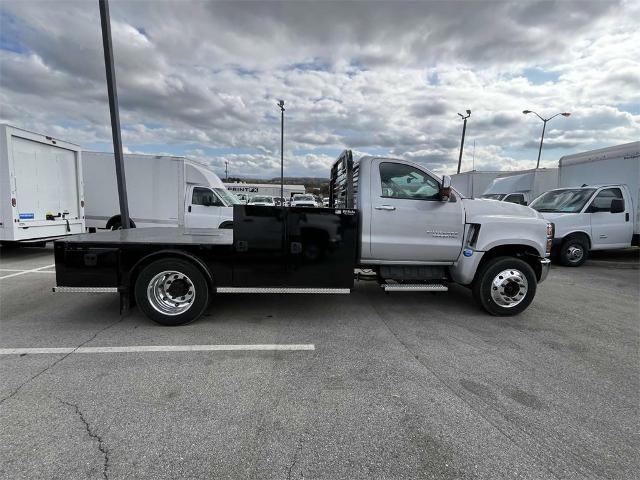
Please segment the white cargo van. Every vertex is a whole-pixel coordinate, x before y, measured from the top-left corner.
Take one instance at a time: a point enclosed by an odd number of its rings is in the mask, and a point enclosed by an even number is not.
[[[129,210],[132,227],[183,226],[189,228],[231,228],[233,217],[233,205],[240,201],[227,190],[217,175],[205,166],[183,157],[159,155],[125,154],[124,158]],[[121,229],[116,180],[114,155],[110,153],[83,152],[83,169],[86,197],[86,210],[87,228]]]
[[[560,188],[545,193],[532,202],[531,207],[541,212],[544,217],[555,224],[554,253],[563,265],[578,266],[584,263],[590,250],[602,250],[624,248],[640,244],[640,213],[638,207],[640,192],[640,141],[626,144],[562,157],[559,162],[559,174]]]
[[[81,157],[81,150],[79,146],[44,135],[3,124],[0,128],[0,242],[39,242],[48,239],[78,233],[83,233],[85,229]]]
[[[491,199],[520,204],[527,205],[533,200],[541,194],[558,186],[558,168],[540,168],[532,170],[517,172],[516,174],[510,173],[505,173],[494,179],[482,195],[482,198]]]

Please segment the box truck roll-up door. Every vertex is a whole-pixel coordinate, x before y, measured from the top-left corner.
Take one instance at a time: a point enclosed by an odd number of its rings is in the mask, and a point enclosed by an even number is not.
[[[15,177],[17,197],[17,206],[21,221],[25,222],[33,220],[41,221],[46,219],[46,213],[51,212],[54,216],[67,210],[69,218],[78,218],[78,195],[76,153],[69,150],[17,137],[13,138],[13,169]]]

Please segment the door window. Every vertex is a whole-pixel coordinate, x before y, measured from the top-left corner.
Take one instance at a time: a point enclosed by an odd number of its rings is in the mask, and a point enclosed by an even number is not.
[[[213,192],[213,191],[207,188],[197,187],[193,189],[192,202],[193,205],[211,206],[224,206],[217,196]]]
[[[611,208],[611,203],[613,199],[622,199],[624,202],[621,190],[618,188],[608,188],[603,190],[599,192],[592,202],[589,211],[592,212],[609,212]]]
[[[404,199],[429,200],[440,200],[440,186],[437,181],[422,171],[414,167],[399,163],[385,162],[380,164],[380,175],[381,181],[382,197]]]

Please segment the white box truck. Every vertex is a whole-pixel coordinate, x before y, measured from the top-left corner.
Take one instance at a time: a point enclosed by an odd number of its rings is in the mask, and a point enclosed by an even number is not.
[[[625,144],[562,157],[559,162],[559,176],[560,188],[545,193],[532,202],[531,207],[541,212],[544,217],[555,224],[554,254],[562,264],[569,266],[578,266],[586,262],[589,250],[603,250],[623,248],[640,245],[640,214],[638,207],[640,196],[640,141]]]
[[[124,160],[130,220],[132,227],[180,226],[190,228],[231,228],[233,219],[233,205],[239,203],[238,199],[226,189],[219,177],[207,167],[184,157],[177,156],[134,154],[124,154]],[[88,228],[110,229],[114,230],[121,228],[115,169],[114,153],[83,152],[83,171],[86,196],[86,219]]]
[[[0,130],[0,242],[5,243],[21,242],[26,243],[39,243],[49,239],[72,234],[83,233],[85,229],[81,153],[80,147],[71,143],[8,125],[2,123]]]
[[[493,180],[493,181],[483,193],[481,198],[491,199],[525,205],[527,205],[541,194],[558,186],[558,168],[539,168],[526,171],[514,172],[505,172]]]
[[[462,172],[451,176],[452,187],[464,196],[468,198],[475,198],[481,196],[493,181],[496,177],[503,175],[505,171],[481,171],[471,170],[473,171]]]

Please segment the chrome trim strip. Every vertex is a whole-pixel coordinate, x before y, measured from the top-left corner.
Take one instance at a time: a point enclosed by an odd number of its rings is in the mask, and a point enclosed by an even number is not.
[[[443,292],[448,291],[448,287],[444,285],[440,284],[382,284],[381,287],[386,291],[420,291]]]
[[[351,289],[337,288],[305,288],[283,287],[219,287],[215,290],[219,293],[278,293],[301,294],[317,293],[320,294],[349,294]]]
[[[52,292],[61,293],[117,293],[118,291],[117,287],[72,287],[56,286],[52,288]]]

